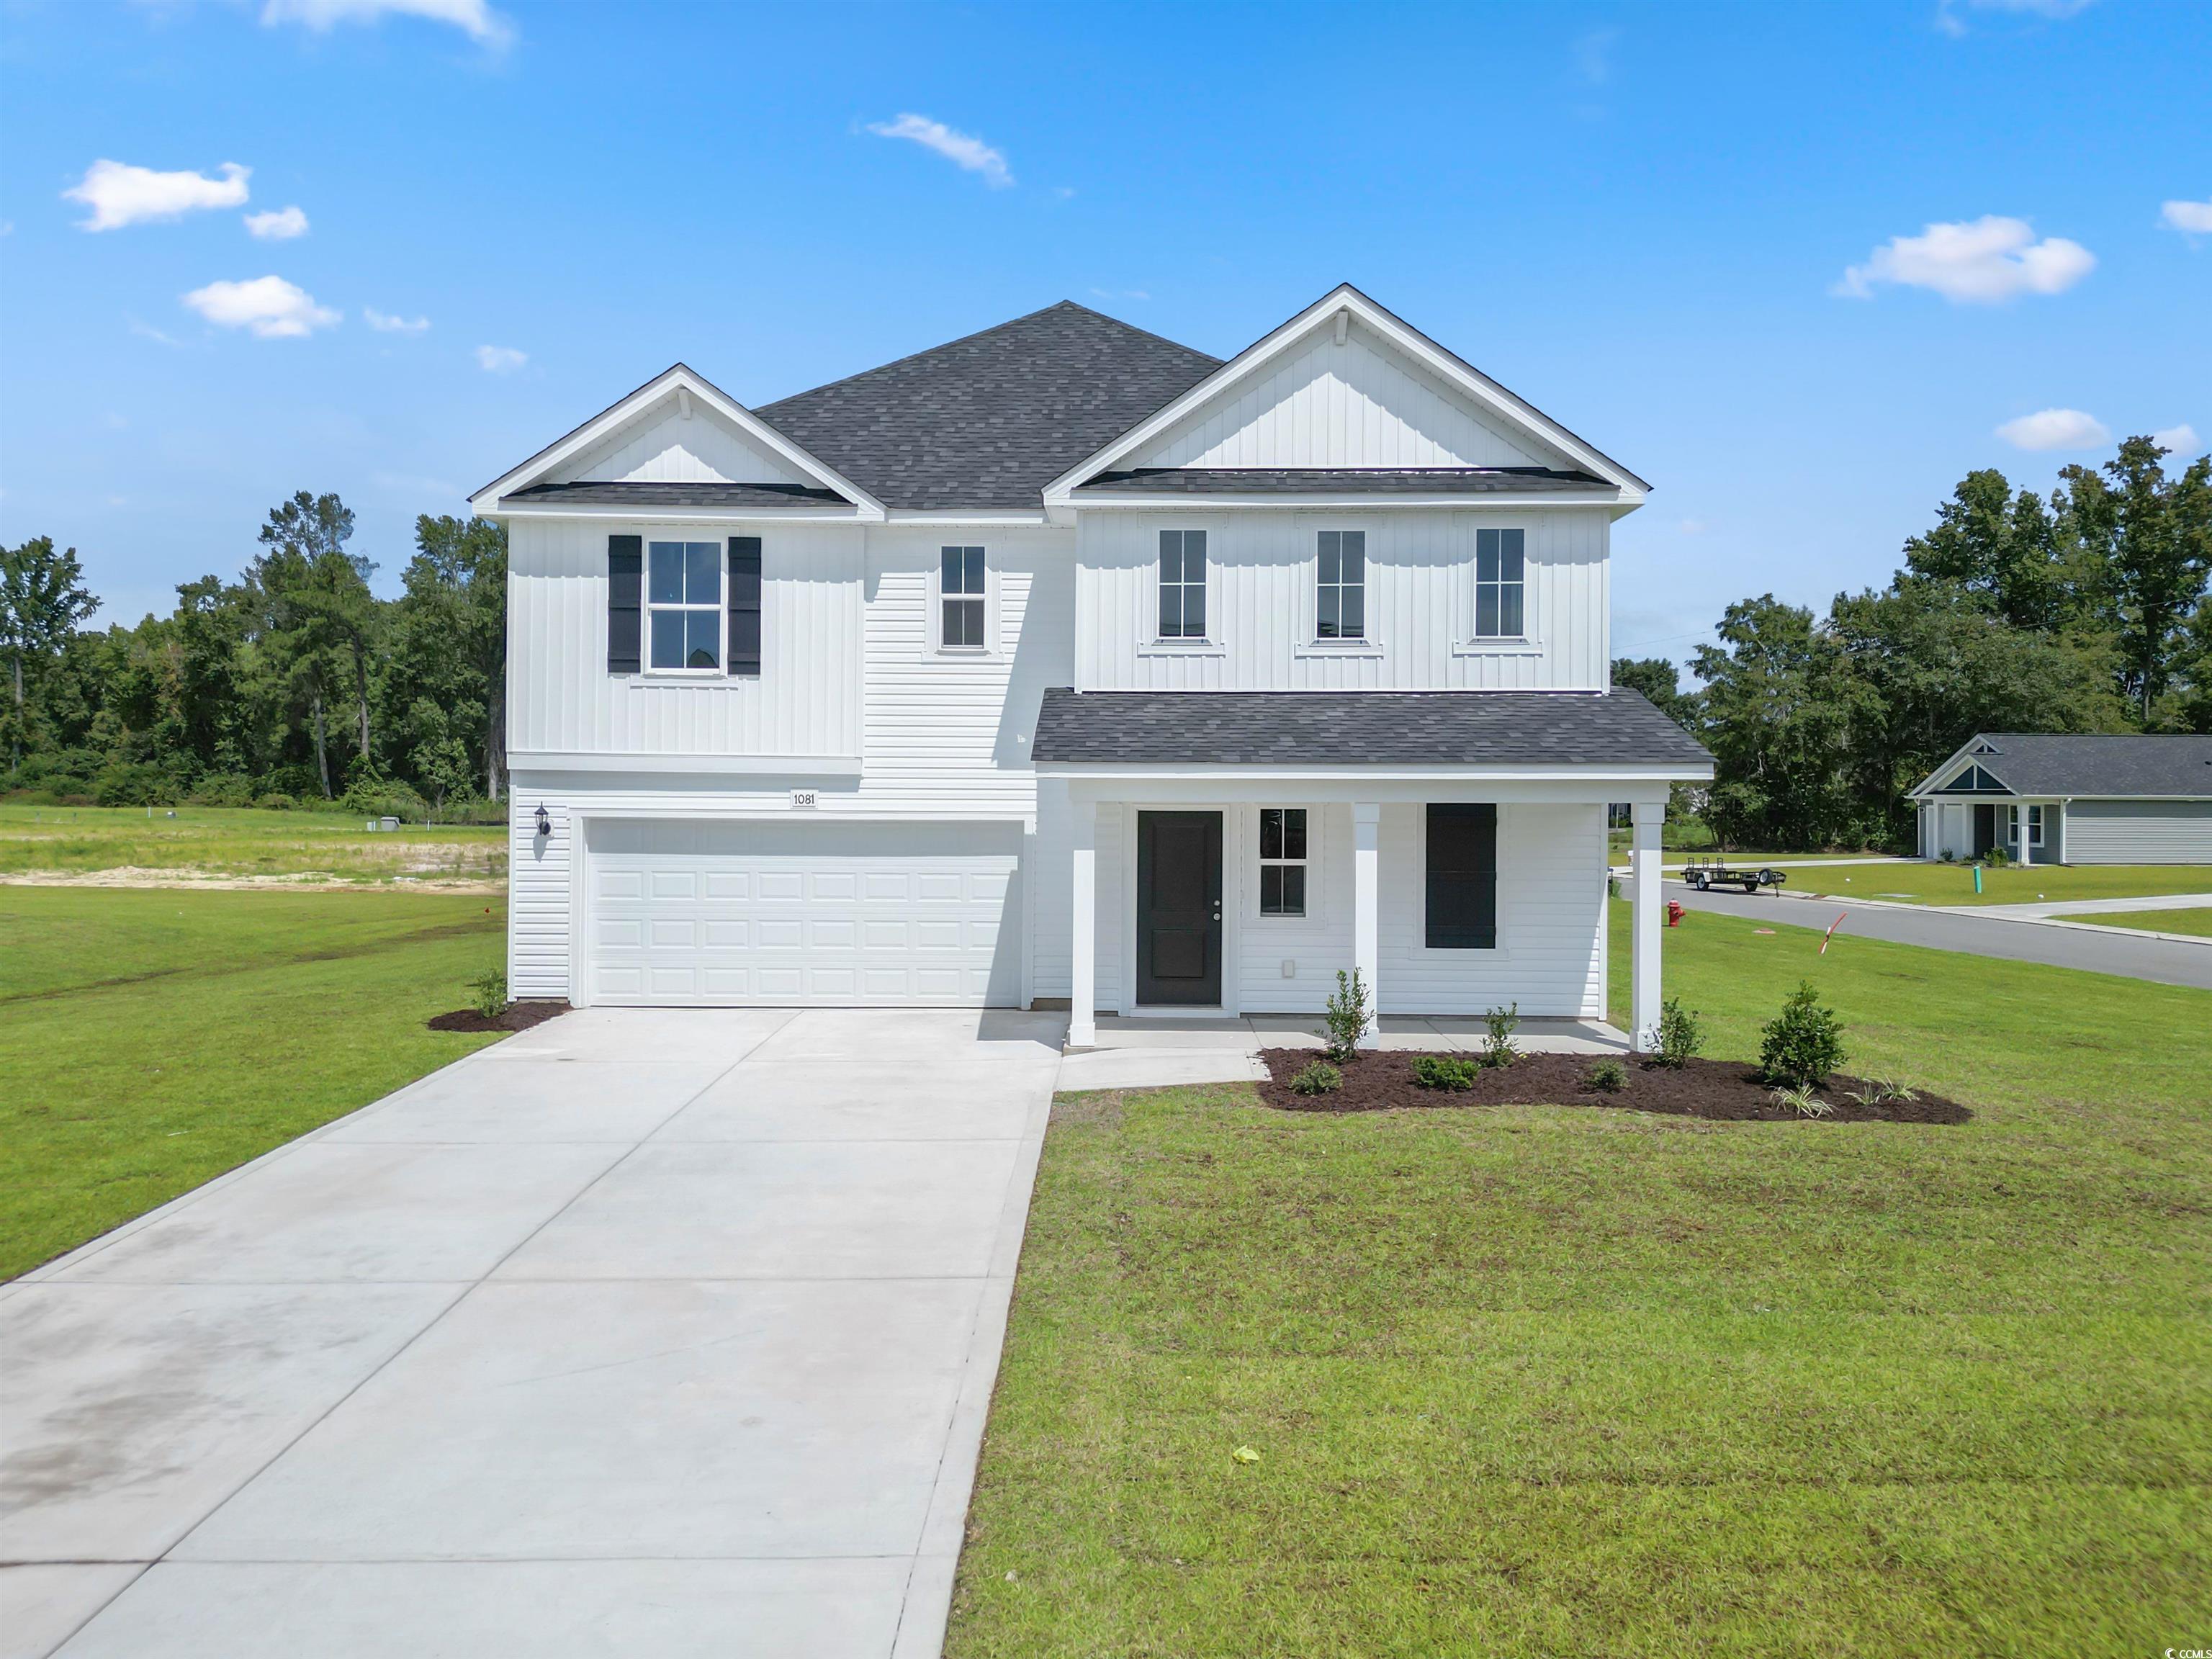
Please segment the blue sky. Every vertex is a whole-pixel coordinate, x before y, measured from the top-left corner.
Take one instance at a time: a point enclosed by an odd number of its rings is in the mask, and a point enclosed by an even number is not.
[[[1992,465],[2038,486],[2130,431],[2212,430],[2212,8],[1943,0],[1892,7],[599,7],[430,0],[209,0],[198,4],[9,3],[0,17],[0,538],[47,533],[77,547],[112,617],[169,608],[176,582],[240,568],[268,507],[296,488],[342,493],[392,591],[418,511],[461,512],[462,495],[679,357],[755,404],[1069,297],[1224,356],[1348,279],[1656,483],[1652,501],[1615,532],[1616,648],[1683,657],[1730,599],[1768,590],[1807,604],[1888,577],[1901,544],[1967,469]]]

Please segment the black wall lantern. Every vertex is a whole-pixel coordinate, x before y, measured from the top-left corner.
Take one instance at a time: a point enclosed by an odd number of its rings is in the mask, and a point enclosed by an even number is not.
[[[535,821],[535,833],[540,839],[550,837],[552,830],[552,823],[547,809],[541,803],[536,810]]]

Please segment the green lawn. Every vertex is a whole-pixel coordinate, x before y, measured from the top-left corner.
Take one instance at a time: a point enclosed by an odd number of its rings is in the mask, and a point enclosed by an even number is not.
[[[2074,915],[2066,920],[2101,926],[2212,937],[2212,907]]]
[[[1853,1064],[1954,1093],[1980,1114],[1965,1127],[1712,1124],[1575,1108],[1458,1109],[1337,1118],[1268,1113],[1243,1085],[1064,1097],[1049,1131],[957,1589],[949,1654],[979,1656],[2150,1654],[2212,1641],[2212,1559],[2204,1524],[2212,1479],[2212,994],[1844,938],[1820,958],[1816,935],[1700,914],[1668,938],[1669,986],[1708,1016],[1717,1054],[1751,1055],[1758,1025],[1801,975],[1812,977],[1848,1019]],[[1615,906],[1614,998],[1626,997],[1626,907]]]
[[[1972,866],[1901,861],[1893,866],[1838,866],[1809,870],[1791,878],[1790,890],[1852,897],[1873,897],[1942,906],[1971,906],[2212,891],[2212,866],[2010,866],[1983,869],[1983,892],[1976,895]]]
[[[0,802],[0,875],[51,872],[84,873],[126,867],[191,872],[201,878],[313,877],[353,884],[383,884],[399,878],[503,883],[507,867],[506,831],[501,827],[409,826],[394,832],[369,832],[360,817],[337,813],[187,806],[167,808],[58,807]]]
[[[428,1031],[428,1017],[467,1003],[466,981],[500,964],[504,911],[501,902],[474,895],[142,890],[0,885],[0,1279],[15,1275],[481,1045],[485,1037]]]

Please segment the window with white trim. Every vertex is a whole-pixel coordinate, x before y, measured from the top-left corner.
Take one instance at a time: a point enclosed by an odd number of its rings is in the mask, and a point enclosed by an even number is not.
[[[1317,532],[1316,639],[1322,640],[1364,640],[1364,531],[1324,531]]]
[[[1260,813],[1260,910],[1263,916],[1304,916],[1306,913],[1308,841],[1307,810],[1299,808],[1261,808]]]
[[[2039,804],[2030,804],[2026,807],[2027,823],[2027,843],[2031,847],[2041,847],[2045,841],[2045,830],[2044,807]]]
[[[1525,632],[1525,532],[1522,529],[1482,528],[1476,531],[1475,638],[1520,639]]]
[[[1164,530],[1159,533],[1158,598],[1158,639],[1204,641],[1206,637],[1206,573],[1207,532],[1201,530]]]
[[[649,670],[659,672],[716,672],[721,666],[723,620],[722,549],[718,542],[655,541],[648,544],[647,595]]]
[[[939,649],[952,651],[981,651],[987,648],[987,573],[984,547],[974,545],[950,546],[941,548]]]

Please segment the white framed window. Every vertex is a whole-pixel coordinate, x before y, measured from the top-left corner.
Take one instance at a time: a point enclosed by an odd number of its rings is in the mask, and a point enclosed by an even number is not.
[[[2045,843],[2044,807],[2039,804],[2030,804],[2025,808],[2027,824],[2027,844],[2030,847],[2042,847]]]
[[[1260,812],[1259,864],[1261,915],[1301,917],[1306,915],[1309,845],[1307,808],[1261,808]]]
[[[1525,636],[1525,532],[1518,528],[1479,528],[1476,532],[1475,611],[1474,635],[1478,639],[1519,639]]]
[[[988,572],[985,549],[979,545],[947,545],[941,548],[939,600],[939,649],[949,652],[983,652],[988,649]]]
[[[722,550],[719,542],[652,541],[647,546],[646,598],[648,672],[655,673],[719,673],[723,663],[724,606]]]
[[[1158,637],[1161,640],[1206,640],[1206,532],[1203,530],[1164,530],[1159,532]]]
[[[1317,532],[1316,638],[1321,640],[1364,640],[1364,531],[1322,530]]]

